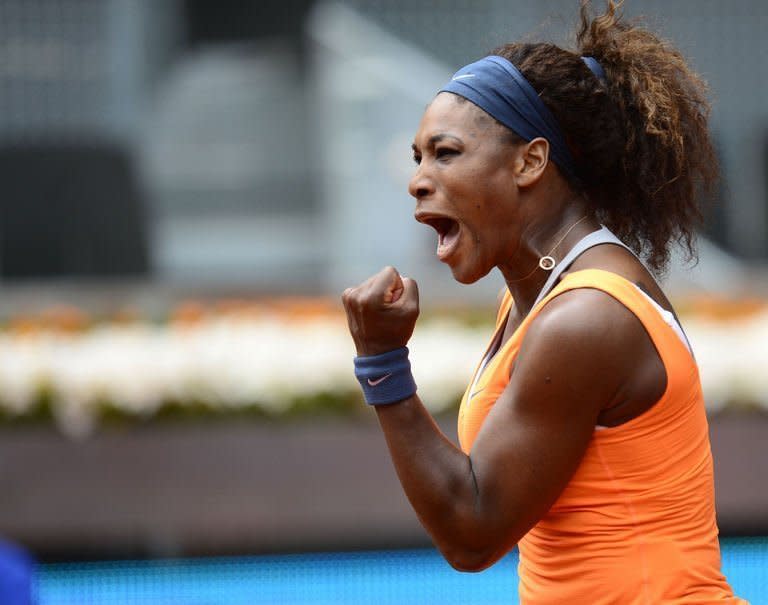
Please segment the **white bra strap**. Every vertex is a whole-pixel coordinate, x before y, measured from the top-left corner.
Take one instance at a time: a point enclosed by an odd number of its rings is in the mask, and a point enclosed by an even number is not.
[[[552,271],[531,308],[535,307],[542,300],[543,300],[556,284],[561,274],[575,261],[577,257],[590,248],[601,244],[608,243],[620,246],[628,250],[634,255],[634,252],[627,246],[604,225],[598,230],[587,235],[576,243],[566,255],[555,267]]]
[[[539,304],[553,288],[561,274],[570,267],[577,257],[589,248],[605,243],[615,244],[624,248],[637,257],[635,253],[604,225],[599,230],[592,232],[577,242],[564,258],[557,264],[542,288],[532,308]],[[673,318],[676,330],[689,350],[693,355],[691,346],[685,333],[674,315],[665,310],[640,288],[634,284],[641,293],[662,313],[662,318],[666,312]]]

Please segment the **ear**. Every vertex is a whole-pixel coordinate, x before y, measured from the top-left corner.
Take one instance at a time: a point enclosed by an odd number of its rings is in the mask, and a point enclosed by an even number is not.
[[[542,177],[547,166],[549,158],[549,143],[545,138],[538,137],[520,146],[517,157],[516,168],[516,179],[519,187],[528,187],[537,183]]]

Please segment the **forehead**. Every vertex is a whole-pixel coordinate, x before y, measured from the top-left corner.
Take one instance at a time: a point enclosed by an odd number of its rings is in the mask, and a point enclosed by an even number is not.
[[[420,123],[416,138],[424,137],[428,138],[437,134],[449,132],[459,136],[474,137],[486,134],[499,134],[499,130],[507,130],[484,111],[469,101],[451,93],[440,92],[426,109]]]

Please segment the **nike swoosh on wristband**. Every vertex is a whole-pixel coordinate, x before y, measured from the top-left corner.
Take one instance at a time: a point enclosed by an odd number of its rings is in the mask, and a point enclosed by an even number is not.
[[[468,74],[465,74],[453,77],[452,80],[453,81],[459,80],[462,79],[471,78],[475,77],[475,74],[470,74],[472,73]]]
[[[387,374],[382,377],[375,380],[371,380],[370,378],[367,379],[368,385],[373,387],[378,385],[386,380],[392,376],[392,373],[388,373],[390,374]]]

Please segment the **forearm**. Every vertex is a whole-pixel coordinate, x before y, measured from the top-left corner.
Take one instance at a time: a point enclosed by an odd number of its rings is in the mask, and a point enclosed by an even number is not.
[[[470,457],[457,448],[441,431],[416,395],[402,402],[375,407],[398,477],[411,504],[435,543],[451,564],[460,569],[475,569],[485,566],[495,548],[492,542],[497,533],[489,525],[490,520],[483,510],[481,497]]]
[[[374,404],[397,472],[406,494],[421,521],[449,562],[459,569],[477,569],[488,564],[500,549],[497,543],[504,516],[497,514],[504,506],[486,506],[500,500],[490,487],[491,495],[484,499],[470,459],[444,436],[416,395],[405,346],[411,337],[418,314],[418,290],[414,280],[401,277],[393,267],[387,267],[361,285],[345,290],[342,296],[350,330],[356,349],[355,371],[368,403]]]

